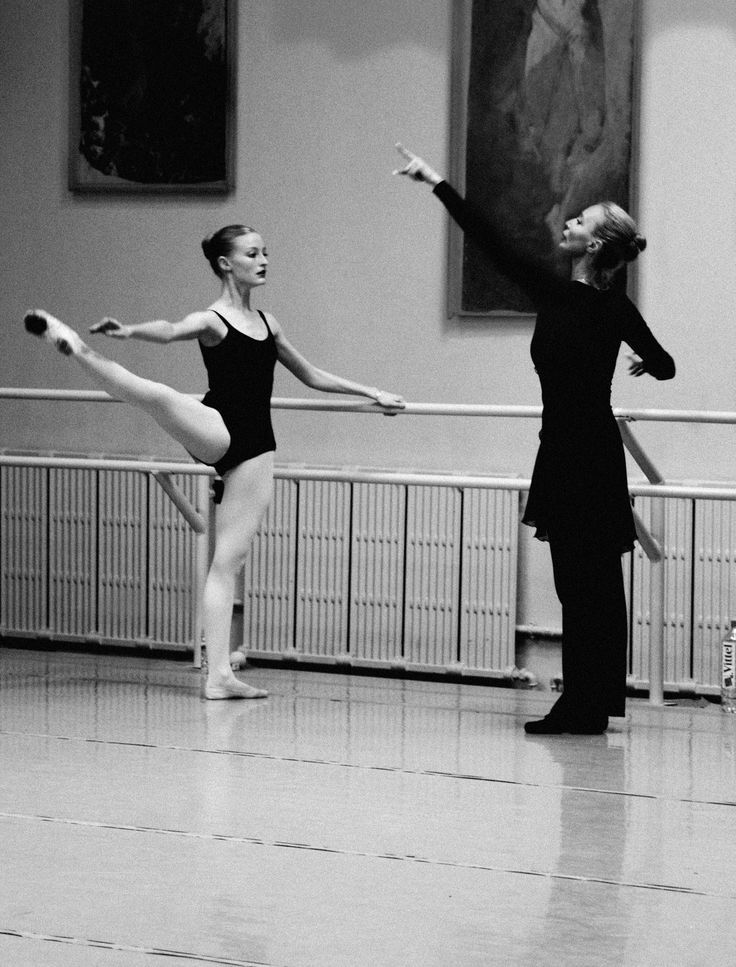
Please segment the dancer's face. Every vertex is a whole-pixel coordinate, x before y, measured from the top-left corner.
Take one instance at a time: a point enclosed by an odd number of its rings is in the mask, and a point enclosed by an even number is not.
[[[601,205],[594,205],[586,209],[577,216],[568,220],[563,231],[563,236],[559,246],[563,250],[569,252],[571,256],[578,257],[585,254],[597,240],[596,233],[604,218],[604,213]]]
[[[233,241],[231,251],[223,263],[223,268],[232,275],[233,281],[239,286],[250,288],[265,284],[268,261],[266,246],[261,236],[256,233],[249,233],[236,237]]]

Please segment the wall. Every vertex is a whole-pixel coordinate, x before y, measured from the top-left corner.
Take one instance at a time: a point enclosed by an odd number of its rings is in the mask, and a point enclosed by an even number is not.
[[[0,161],[3,225],[0,351],[0,385],[79,387],[87,384],[71,363],[31,342],[19,326],[24,310],[37,304],[84,326],[109,313],[126,320],[176,316],[214,300],[218,291],[198,248],[201,236],[222,224],[241,219],[257,226],[269,244],[272,270],[260,304],[273,310],[298,349],[325,368],[397,391],[416,401],[537,403],[540,396],[528,352],[529,321],[458,322],[445,319],[446,217],[425,188],[391,177],[398,138],[446,171],[449,154],[451,5],[440,0],[340,0],[240,0],[237,189],[231,198],[121,198],[72,196],[66,189],[68,42],[67,6],[51,0],[35,3],[32,24],[25,0],[5,0],[0,8],[3,143]],[[733,368],[736,351],[734,267],[736,195],[731,163],[735,147],[736,7],[730,0],[651,0],[643,5],[639,158],[640,223],[651,244],[640,265],[639,302],[652,327],[679,362],[678,380],[666,384],[628,378],[623,361],[613,389],[618,406],[735,410]],[[530,474],[537,429],[533,422],[275,414],[280,460]],[[1,403],[0,417],[4,447],[182,455],[162,432],[123,407]],[[667,478],[724,479],[734,478],[732,430],[645,424],[636,430]],[[167,348],[107,341],[104,349],[139,372],[191,392],[204,390],[199,353],[191,343]],[[525,537],[521,621],[557,624],[545,554]],[[276,395],[304,396],[310,393],[284,371],[277,376]]]

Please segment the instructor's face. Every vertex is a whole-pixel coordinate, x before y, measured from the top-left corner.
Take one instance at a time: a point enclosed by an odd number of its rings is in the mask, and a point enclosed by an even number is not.
[[[603,216],[603,208],[599,205],[594,205],[586,209],[574,218],[569,219],[566,223],[561,242],[559,247],[570,253],[573,257],[583,255],[595,240],[597,230],[601,223]]]

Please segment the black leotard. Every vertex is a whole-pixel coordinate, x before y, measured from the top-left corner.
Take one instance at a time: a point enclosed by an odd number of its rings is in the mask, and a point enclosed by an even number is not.
[[[529,257],[509,250],[508,242],[497,227],[482,216],[443,181],[434,190],[456,222],[477,241],[502,272],[520,284],[531,297],[538,312],[530,353],[541,383],[543,408],[540,442],[523,522],[537,527],[537,537],[544,540],[578,536],[624,550],[633,547],[635,532],[628,491],[625,458],[621,438],[610,406],[611,382],[622,339],[642,358],[646,371],[657,379],[670,379],[675,373],[674,362],[651,333],[640,313],[619,287],[602,291],[578,281],[564,281]]]
[[[221,415],[231,437],[231,444],[226,454],[214,466],[220,476],[247,459],[276,449],[270,409],[274,369],[277,357],[275,340],[264,314],[259,311],[267,330],[267,337],[261,340],[248,336],[232,326],[220,313],[213,310],[227,327],[227,335],[215,346],[209,347],[199,344],[208,374],[209,390],[203,399],[205,405],[215,408]]]

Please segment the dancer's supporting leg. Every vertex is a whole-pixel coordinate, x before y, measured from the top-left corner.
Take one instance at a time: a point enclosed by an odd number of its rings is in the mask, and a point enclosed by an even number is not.
[[[215,551],[205,586],[203,608],[209,670],[205,691],[206,698],[263,697],[265,692],[252,688],[234,677],[230,662],[230,632],[235,584],[261,520],[271,499],[273,486],[273,452],[268,452],[242,463],[226,473],[223,499],[216,512]]]

